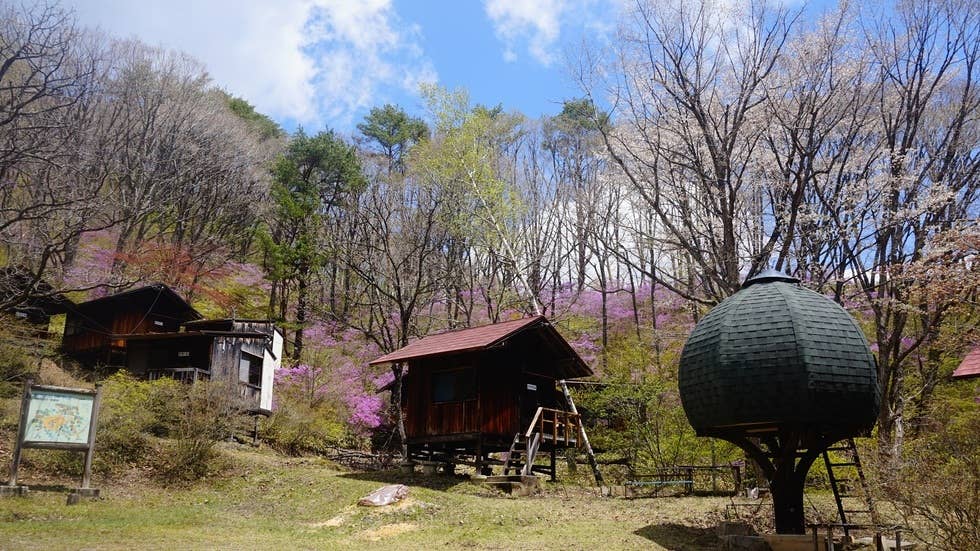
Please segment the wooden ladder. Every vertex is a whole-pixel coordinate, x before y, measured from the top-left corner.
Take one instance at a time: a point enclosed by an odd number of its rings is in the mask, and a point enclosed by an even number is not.
[[[859,458],[857,449],[853,438],[847,438],[838,446],[829,448],[823,452],[823,456],[832,490],[834,494],[840,520],[845,536],[849,536],[849,524],[853,524],[851,515],[867,515],[870,524],[875,525],[879,524],[879,519],[873,498]],[[861,497],[867,509],[847,509],[844,503],[843,498]],[[838,452],[843,454],[847,459],[835,461],[831,459],[829,452]],[[846,469],[853,475],[844,479],[834,472],[835,468],[839,470]],[[860,489],[861,496],[852,493],[857,487],[853,485],[855,473]]]

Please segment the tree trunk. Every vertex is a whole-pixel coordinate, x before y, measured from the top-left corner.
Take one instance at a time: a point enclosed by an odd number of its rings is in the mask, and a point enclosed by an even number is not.
[[[297,285],[296,330],[292,358],[299,362],[303,349],[303,335],[306,318],[308,287],[309,267],[303,266],[299,271],[299,275]]]
[[[398,363],[394,363],[391,367],[394,377],[394,384],[392,390],[392,406],[394,407],[396,415],[396,423],[399,437],[402,456],[406,462],[409,458],[408,453],[406,432],[404,422],[404,415],[402,407],[402,388],[404,371],[402,365]]]

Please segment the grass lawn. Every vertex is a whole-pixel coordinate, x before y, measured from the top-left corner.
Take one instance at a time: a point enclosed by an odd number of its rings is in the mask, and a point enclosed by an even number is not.
[[[349,472],[323,459],[285,458],[269,452],[227,447],[222,451],[234,457],[237,466],[226,476],[183,488],[167,488],[131,473],[121,480],[102,482],[103,499],[66,507],[64,492],[35,492],[26,497],[0,499],[0,549],[251,549],[255,548],[322,549],[663,549],[713,549],[717,541],[713,531],[730,500],[724,497],[693,497],[649,499],[598,498],[586,488],[547,483],[542,495],[515,499],[458,477]],[[382,508],[357,507],[356,500],[384,484],[398,482],[410,486],[410,496],[400,504]]]

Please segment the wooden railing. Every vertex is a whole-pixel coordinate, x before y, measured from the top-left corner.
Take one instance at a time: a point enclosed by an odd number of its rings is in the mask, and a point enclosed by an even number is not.
[[[542,439],[549,440],[553,446],[563,445],[567,447],[573,446],[577,447],[579,441],[578,437],[580,430],[581,420],[578,414],[562,410],[539,407],[525,434],[530,443],[533,434],[538,433]]]
[[[151,370],[147,371],[147,379],[152,381],[166,377],[172,378],[184,383],[193,383],[199,381],[206,381],[210,379],[210,371],[192,367],[178,367],[176,368],[168,368]]]

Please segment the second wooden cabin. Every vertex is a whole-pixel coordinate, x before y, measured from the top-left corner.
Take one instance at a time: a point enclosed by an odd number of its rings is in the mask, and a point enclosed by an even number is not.
[[[506,475],[510,469],[531,475],[537,450],[551,453],[551,465],[545,472],[554,477],[554,456],[556,449],[577,444],[579,423],[556,384],[558,380],[589,376],[593,372],[544,316],[523,319],[432,335],[374,360],[370,364],[401,363],[408,367],[403,383],[402,405],[409,456],[417,460],[438,460],[450,464],[471,462],[487,475],[493,465],[502,465]],[[507,452],[503,460],[491,459],[490,453]]]

